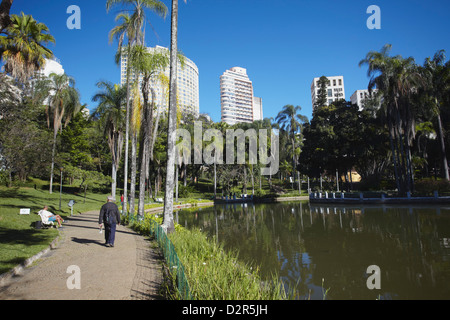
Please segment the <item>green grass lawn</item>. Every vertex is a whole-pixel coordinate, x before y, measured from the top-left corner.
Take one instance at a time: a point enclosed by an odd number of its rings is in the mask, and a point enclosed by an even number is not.
[[[84,203],[84,194],[79,195],[75,194],[63,193],[61,199],[61,210],[59,210],[59,202],[60,196],[59,192],[49,193],[48,189],[44,188],[41,184],[37,183],[36,187],[16,187],[8,188],[1,186],[0,189],[0,274],[8,271],[24,261],[28,258],[38,253],[49,246],[54,239],[58,236],[58,232],[55,228],[39,230],[34,228],[34,222],[41,220],[37,213],[44,205],[48,205],[51,212],[61,215],[63,219],[69,217],[71,213],[70,209],[67,204],[71,200],[75,200],[74,215],[92,210],[99,210],[101,205],[105,203],[107,194],[100,194],[88,193]],[[30,215],[20,215],[19,213],[21,208],[30,208]]]

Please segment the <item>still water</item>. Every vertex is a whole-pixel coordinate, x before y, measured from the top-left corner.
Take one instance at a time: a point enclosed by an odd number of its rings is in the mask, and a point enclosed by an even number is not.
[[[263,278],[278,274],[287,288],[298,290],[301,299],[416,299],[450,299],[450,205],[437,207],[427,206],[337,206],[311,205],[307,202],[270,204],[236,204],[222,205],[191,211],[181,211],[176,214],[179,223],[188,228],[199,228],[209,236],[214,236],[226,249],[237,250],[242,261],[260,267]],[[379,276],[366,269],[371,265],[379,266]],[[380,285],[380,289],[367,287],[367,282]]]

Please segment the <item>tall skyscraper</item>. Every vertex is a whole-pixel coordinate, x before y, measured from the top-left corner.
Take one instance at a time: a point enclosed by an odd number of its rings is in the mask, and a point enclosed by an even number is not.
[[[245,68],[237,67],[233,67],[222,74],[220,78],[221,110],[221,120],[231,125],[240,122],[245,122],[250,123],[256,120],[262,120],[262,99],[253,96],[253,85],[247,74],[247,70]]]
[[[183,112],[193,114],[198,117],[199,113],[199,70],[195,63],[185,56],[184,62],[185,64],[183,68],[178,62],[177,78],[178,104]],[[155,76],[150,83],[155,90],[155,102],[160,111],[168,111],[168,87],[163,85]],[[123,55],[121,61],[121,84],[126,85],[126,73],[128,60],[126,55]],[[167,48],[159,46],[147,48],[149,52],[154,52],[158,51],[163,52],[168,52]],[[165,74],[168,80],[170,77],[170,66],[166,66],[165,70],[160,71]],[[140,78],[140,84],[143,79]]]
[[[327,91],[327,98],[326,105],[329,105],[336,100],[345,99],[345,93],[344,80],[343,76],[333,76],[328,78],[329,82],[326,89]],[[319,82],[320,76],[313,79],[311,86],[311,96],[313,109],[315,108],[316,100],[317,102],[320,87],[319,86]]]

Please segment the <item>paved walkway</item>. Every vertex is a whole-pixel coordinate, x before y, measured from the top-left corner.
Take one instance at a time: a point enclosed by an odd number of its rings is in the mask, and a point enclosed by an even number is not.
[[[0,300],[12,299],[17,300],[111,300],[156,300],[161,298],[158,293],[159,288],[162,282],[162,270],[161,257],[156,250],[152,249],[150,241],[124,226],[117,226],[115,247],[109,248],[104,245],[104,234],[99,234],[98,223],[98,210],[71,217],[60,230],[61,235],[56,247],[32,265],[0,286]],[[67,280],[75,274],[66,272],[71,265],[79,266],[81,289],[69,289],[67,283],[74,283]]]

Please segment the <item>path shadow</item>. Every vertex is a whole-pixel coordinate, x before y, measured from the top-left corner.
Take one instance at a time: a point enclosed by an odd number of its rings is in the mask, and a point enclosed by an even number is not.
[[[85,245],[91,244],[95,244],[99,245],[104,246],[103,242],[98,240],[88,239],[78,238],[73,236],[71,240],[76,243],[83,244],[87,244]]]

